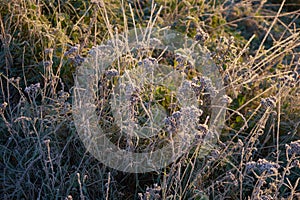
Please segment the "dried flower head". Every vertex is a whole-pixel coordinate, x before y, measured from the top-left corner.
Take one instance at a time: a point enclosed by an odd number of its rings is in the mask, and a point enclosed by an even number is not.
[[[203,29],[199,27],[197,30],[197,32],[195,36],[195,40],[197,41],[204,42],[208,40],[210,38],[208,33],[206,33]]]
[[[179,64],[184,64],[186,62],[187,58],[187,56],[180,53],[176,53],[175,56],[175,61]]]
[[[248,162],[246,164],[246,171],[248,172],[255,169],[256,165],[256,162],[252,161]]]
[[[140,89],[137,87],[131,84],[127,84],[123,86],[125,86],[125,95],[127,99],[132,105],[138,102],[139,98]]]
[[[177,112],[172,113],[172,117],[176,119],[177,120],[179,120],[181,116],[181,112],[179,111],[175,111]]]
[[[64,56],[69,56],[75,54],[76,54],[80,51],[79,50],[80,45],[79,44],[75,44],[77,45],[71,47],[68,51],[65,52]]]
[[[70,58],[71,62],[76,66],[80,66],[85,60],[82,56],[78,55],[77,55],[74,57]]]
[[[158,62],[156,58],[149,57],[144,59],[143,60],[138,62],[138,66],[140,66],[144,67],[144,69],[148,72],[152,72],[154,69],[156,65],[157,67],[158,63]]]
[[[144,194],[140,193],[138,194],[140,199],[141,200],[156,200],[161,199],[160,193],[161,191],[161,187],[157,185],[159,184],[154,184],[153,187],[148,187],[146,188],[146,192]]]
[[[199,118],[203,113],[203,111],[202,110],[198,108],[193,105],[192,106],[188,106],[181,109],[182,116],[186,119],[183,120],[193,121],[194,122],[198,120]]]
[[[261,105],[266,108],[274,108],[276,105],[276,97],[272,96],[271,97],[265,98],[264,97],[261,101]]]
[[[112,78],[118,76],[119,74],[119,72],[115,69],[111,69],[105,72],[105,73],[108,78]]]
[[[284,76],[279,78],[278,88],[281,84],[282,84],[288,87],[293,88],[295,87],[298,82],[299,84],[299,76],[298,72],[294,71],[292,72],[288,73],[290,74],[284,75]]]
[[[216,88],[214,87],[212,82],[210,78],[205,76],[201,76],[199,77],[194,77],[192,80],[194,88],[196,88],[196,85],[198,85],[197,91],[198,89],[198,91],[207,90],[212,97],[215,97],[218,92]]]
[[[207,136],[209,132],[209,130],[208,125],[204,124],[200,124],[196,126],[197,131],[198,130],[195,135],[195,139],[198,140],[204,139],[206,135]]]
[[[191,86],[193,90],[197,97],[198,96],[203,92],[203,87],[202,86],[197,84],[193,82],[192,81]]]
[[[208,133],[209,129],[207,124],[200,124],[197,126],[197,130],[198,130],[203,133],[206,134]]]
[[[184,80],[182,83],[181,89],[185,91],[191,89],[192,83],[190,80]]]
[[[33,95],[37,93],[40,88],[40,83],[35,83],[37,84],[32,84],[28,87],[26,87],[24,91],[28,94],[31,95]]]
[[[248,172],[252,170],[256,170],[260,173],[267,172],[269,174],[276,174],[278,170],[280,167],[277,163],[271,162],[264,159],[260,159],[256,162],[253,161],[246,163],[246,171]]]
[[[102,57],[100,58],[111,57],[113,54],[114,50],[112,46],[108,45],[100,45],[96,47],[92,47],[89,51],[89,55],[93,56]]]
[[[177,125],[178,125],[175,118],[171,116],[168,117],[167,116],[164,120],[164,123],[166,127],[167,132],[172,133],[176,132],[177,128],[178,128]]]
[[[286,149],[288,150],[288,154],[291,155],[300,156],[300,140],[296,140],[298,141],[294,141],[289,144],[286,144]]]
[[[62,90],[58,92],[58,96],[59,94],[58,98],[60,101],[65,102],[70,96],[70,94],[69,93]]]
[[[21,79],[20,77],[16,77],[15,79],[15,77],[11,77],[10,79],[9,77],[9,82],[19,85],[19,83]]]
[[[299,168],[300,170],[300,161],[299,160],[295,160],[291,163],[291,167]]]
[[[139,95],[137,93],[133,93],[132,95],[131,93],[130,100],[131,105],[135,105],[139,100]]]
[[[191,63],[193,62],[187,61],[186,65],[184,67],[184,71],[188,76],[189,74],[189,72],[194,69],[195,69],[194,65]]]

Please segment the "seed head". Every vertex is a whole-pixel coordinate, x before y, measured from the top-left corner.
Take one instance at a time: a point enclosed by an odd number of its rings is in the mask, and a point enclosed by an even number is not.
[[[205,32],[202,28],[198,28],[197,31],[196,35],[195,36],[195,40],[197,41],[204,42],[208,40],[209,38],[209,34]]]
[[[65,52],[64,56],[68,56],[78,53],[80,45],[79,44],[75,44],[77,45],[71,47],[68,51]]]
[[[277,163],[271,162],[264,159],[260,159],[256,162],[253,161],[246,163],[246,171],[248,172],[252,170],[256,170],[260,173],[267,172],[269,174],[276,174],[278,170],[280,167]]]
[[[286,149],[288,150],[288,154],[291,155],[300,156],[300,140],[296,140],[298,141],[294,141],[289,144],[286,144]]]
[[[112,78],[119,75],[119,72],[115,69],[111,69],[107,71],[105,72],[107,73],[105,73],[108,78]]]
[[[264,97],[261,101],[261,105],[266,108],[274,108],[276,105],[276,97],[272,96],[271,97],[265,98]]]
[[[181,112],[179,111],[175,111],[177,112],[172,113],[172,117],[176,119],[177,120],[179,120],[181,116]]]
[[[37,84],[32,84],[28,87],[26,87],[24,91],[28,94],[31,95],[35,94],[36,93],[37,93],[40,88],[40,83],[35,83]]]
[[[158,63],[158,62],[156,58],[148,57],[150,58],[146,58],[138,62],[138,66],[140,66],[144,68],[147,72],[152,72],[154,69],[156,65],[157,67]]]

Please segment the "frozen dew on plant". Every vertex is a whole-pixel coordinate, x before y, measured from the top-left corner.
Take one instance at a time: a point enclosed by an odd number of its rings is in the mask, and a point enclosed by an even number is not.
[[[161,199],[161,195],[160,195],[162,188],[156,183],[152,185],[154,186],[152,187],[148,187],[148,185],[144,194],[142,193],[138,193],[138,195],[140,199],[141,200],[149,200],[151,199],[156,200]]]
[[[54,61],[44,61],[42,62],[44,67],[47,67],[52,66],[53,62]]]
[[[209,132],[209,129],[207,124],[201,124],[197,125],[197,130],[198,130],[205,135]]]
[[[44,51],[44,52],[46,55],[50,55],[53,54],[54,49],[52,48],[46,48]]]
[[[187,121],[195,122],[199,120],[199,118],[203,113],[203,111],[202,110],[198,108],[193,105],[192,106],[188,106],[181,109],[181,111],[183,118],[181,118],[182,121],[189,120]]]
[[[85,58],[81,57],[83,56],[77,55],[74,57],[69,58],[71,61],[71,63],[72,61],[75,66],[80,66],[85,60]]]
[[[167,132],[171,133],[175,133],[178,128],[178,123],[174,117],[170,116],[169,116],[164,119],[164,123],[166,127]]]
[[[279,171],[278,170],[280,167],[281,166],[276,163],[272,162],[265,159],[259,159],[256,163],[255,161],[247,162],[246,165],[246,171],[249,172],[253,170],[255,171],[255,170],[261,173],[265,172],[269,174],[275,174]]]
[[[209,133],[209,128],[207,124],[198,124],[196,127],[197,131],[198,130],[195,135],[195,139],[199,141],[203,140]]]
[[[173,112],[171,116],[167,116],[164,120],[164,124],[166,125],[166,128],[168,132],[172,133],[177,132],[175,131],[179,128],[180,124],[181,112],[179,111],[175,111],[177,112]]]
[[[184,64],[186,62],[187,58],[188,57],[180,53],[176,53],[175,56],[175,61],[180,64]]]
[[[181,84],[178,90],[178,96],[179,100],[184,99],[192,100],[193,99],[193,95],[192,84],[191,86],[192,82],[190,80],[186,80],[185,78]],[[187,102],[180,102],[187,105],[188,105],[189,101]]]
[[[112,39],[107,41],[107,45],[113,47],[114,49],[114,51],[120,51],[120,52],[125,49],[126,46],[125,41],[124,41],[120,39]]]
[[[275,108],[276,106],[276,97],[272,96],[271,97],[263,98],[261,101],[261,105],[265,108]]]
[[[64,53],[64,56],[68,58],[69,61],[73,64],[75,65],[73,66],[79,66],[85,61],[85,57],[84,59],[83,57],[79,55],[80,46],[81,45],[77,44],[73,46],[71,46],[71,48],[69,50]]]
[[[206,33],[203,29],[199,27],[197,30],[197,32],[195,36],[195,40],[197,41],[204,42],[208,40],[210,38],[208,33]]]
[[[67,100],[70,96],[70,94],[69,93],[62,90],[61,89],[58,93],[58,100],[60,100],[62,102],[68,101]]]
[[[99,56],[100,58],[104,58],[110,56],[112,56],[114,54],[114,50],[112,46],[111,45],[107,45],[103,44],[95,47],[94,45],[89,51],[88,54],[91,56]]]
[[[76,46],[71,46],[71,48],[63,54],[65,55],[63,56],[72,56],[73,54],[73,56],[79,53],[79,51],[80,45],[78,44],[74,45]]]
[[[285,146],[287,150],[289,155],[291,155],[300,156],[300,140],[296,140],[298,141],[294,141],[289,144],[286,144]]]
[[[208,79],[210,79],[212,69],[204,72],[205,77],[202,84],[200,79],[197,86],[192,83],[191,79],[196,75],[198,76],[201,72],[203,64],[207,69],[214,66],[210,61],[206,62],[207,58],[206,53],[202,63],[196,65],[195,56],[202,56],[202,49],[195,50],[191,47],[185,48],[186,43],[178,38],[179,33],[173,34],[174,38],[170,42],[167,47],[171,47],[171,50],[163,47],[157,52],[153,50],[157,45],[166,44],[171,31],[164,31],[162,40],[155,38],[148,38],[144,41],[138,41],[139,37],[135,37],[134,29],[127,37],[134,36],[124,45],[117,39],[112,39],[97,47],[92,48],[87,58],[87,63],[81,67],[88,67],[89,60],[93,66],[100,67],[99,73],[104,73],[104,78],[110,78],[118,76],[113,82],[109,82],[112,86],[112,95],[110,101],[111,109],[114,121],[120,129],[120,133],[125,135],[126,145],[130,143],[134,145],[134,140],[138,139],[141,145],[145,138],[155,135],[161,136],[165,133],[170,137],[166,147],[171,150],[166,153],[169,163],[174,159],[174,155],[184,153],[196,138],[196,134],[201,131],[197,130],[197,126],[202,117],[203,112],[199,107],[200,90],[199,95],[195,95],[195,87],[205,90],[206,93],[210,93],[211,102],[215,95],[213,81]],[[161,158],[160,151],[164,151],[164,148],[157,151],[152,151],[148,153],[152,160],[154,156],[157,167],[161,166],[165,157]],[[133,58],[129,64],[129,68],[123,67],[123,57],[125,62],[130,61],[126,58]],[[175,54],[175,62],[160,56],[168,55],[173,51],[170,58],[173,59]],[[100,153],[98,157],[106,162],[110,162],[105,156]],[[176,64],[183,64],[182,70],[175,70]],[[126,39],[126,35],[119,34],[116,38]],[[167,53],[159,56],[156,54],[167,49]],[[121,157],[116,154],[118,162],[124,163]],[[119,57],[121,62],[116,63],[112,62]],[[120,70],[113,64],[121,64]],[[180,47],[176,47],[172,49],[178,42]],[[132,159],[138,159],[137,153]],[[193,43],[198,44],[195,40],[190,39]],[[115,167],[120,168],[120,164],[117,165],[113,164]],[[172,109],[170,105],[176,105]],[[215,108],[216,112],[218,112],[219,108]],[[202,134],[202,139],[205,135],[206,134]],[[158,35],[162,33],[158,31]],[[134,53],[129,55],[126,53]]]
[[[138,62],[138,66],[143,67],[144,70],[145,68],[146,72],[153,72],[156,66],[158,66],[158,62],[156,58],[155,58],[150,57],[146,58]]]
[[[133,96],[138,97],[138,95],[140,91],[140,89],[134,85],[130,83],[126,83],[128,84],[125,84],[125,95],[130,102],[134,101],[133,100],[132,98]]]
[[[149,40],[149,44],[153,49],[154,47],[157,48],[161,45],[162,45],[162,41],[160,39],[154,38],[150,38]]]
[[[114,69],[109,69],[111,70],[107,70],[105,73],[108,78],[112,78],[118,76],[119,74],[118,70]]]
[[[35,83],[37,84],[31,84],[30,86],[26,87],[24,91],[28,94],[31,95],[37,93],[40,88],[40,83]]]
[[[283,85],[288,87],[293,88],[298,84],[300,83],[300,74],[299,76],[298,72],[294,71],[292,72],[290,72],[290,73],[283,76],[278,79],[279,81],[277,87],[280,87],[280,85]]]
[[[173,117],[177,120],[179,120],[181,117],[181,112],[179,111],[174,112],[172,113],[172,117]]]
[[[5,1],[1,6],[2,21],[0,38],[2,42],[0,80],[0,127],[2,146],[2,167],[5,173],[1,173],[3,182],[2,195],[4,199],[35,199],[39,196],[66,199],[134,199],[147,200],[170,199],[298,199],[300,159],[298,91],[299,79],[299,16],[292,3],[300,0],[202,1],[157,1],[143,0],[117,1],[91,0],[87,1],[56,1],[48,7],[44,1]],[[21,76],[20,80],[14,80],[13,76]],[[247,174],[246,167],[253,170]]]
[[[184,135],[189,137],[194,138],[197,133],[197,126],[199,122],[200,117],[203,113],[203,111],[193,105],[191,106],[187,106],[183,108],[181,108],[181,116],[179,120],[180,128],[183,130],[187,130],[188,127],[190,131],[185,132]]]
[[[172,133],[179,129],[182,130],[184,130],[188,127],[193,129],[194,132],[196,129],[197,124],[199,120],[199,118],[203,113],[203,111],[201,109],[197,108],[194,106],[189,106],[187,107],[181,108],[180,111],[173,112],[171,116],[167,116],[164,120],[167,130],[168,131]],[[189,134],[191,133],[186,133]]]
[[[215,97],[218,93],[218,91],[214,85],[213,85],[212,81],[209,77],[205,76],[196,76],[198,77],[193,77],[191,85],[196,94],[199,94],[203,92],[203,91],[207,91],[211,96],[211,97]]]

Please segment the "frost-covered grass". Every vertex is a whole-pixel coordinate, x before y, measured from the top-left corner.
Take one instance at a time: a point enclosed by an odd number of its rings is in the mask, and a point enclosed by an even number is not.
[[[141,0],[115,1],[93,0],[89,1],[53,0],[1,0],[0,5],[0,40],[0,123],[1,153],[0,159],[1,199],[193,199],[300,199],[300,171],[300,74],[300,36],[299,1],[267,1],[245,0],[241,1],[189,0],[183,1]],[[163,29],[167,27],[190,37],[194,43],[202,46],[210,55],[222,79],[223,101],[228,104],[224,127],[219,135],[210,135],[214,140],[214,145],[208,145],[203,138],[209,136],[210,98],[204,93],[221,92],[213,86],[214,81],[197,70],[183,52],[169,54],[159,50],[124,55],[111,65],[100,79],[96,102],[96,110],[99,116],[99,125],[108,133],[112,142],[124,149],[139,152],[145,150],[150,151],[172,142],[172,136],[178,134],[178,127],[186,128],[182,122],[196,118],[197,128],[193,131],[195,141],[188,151],[167,167],[153,172],[135,174],[122,172],[105,166],[86,150],[76,131],[72,114],[72,102],[75,72],[96,46],[120,33],[141,27]],[[158,136],[149,140],[125,136],[120,131],[113,118],[109,100],[118,84],[118,78],[127,71],[145,67],[150,71],[155,63],[170,65],[168,69],[184,76],[187,90],[193,91],[199,102],[199,107],[189,107],[188,111],[176,106],[178,98],[172,91],[172,84],[177,84],[170,80],[170,88],[150,83],[140,87],[134,79],[124,80],[124,92],[129,92],[130,108],[129,116],[137,119],[140,125],[145,124],[149,116],[147,106],[155,102],[167,111],[168,116],[162,120],[158,113],[155,121],[161,121],[164,127]],[[178,117],[184,112],[190,112],[185,119]]]

